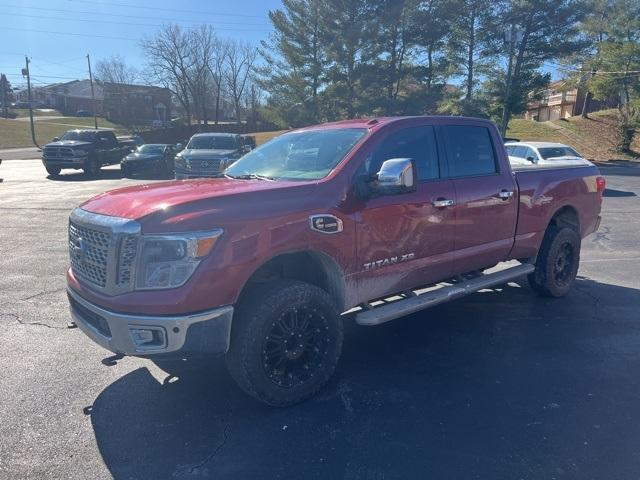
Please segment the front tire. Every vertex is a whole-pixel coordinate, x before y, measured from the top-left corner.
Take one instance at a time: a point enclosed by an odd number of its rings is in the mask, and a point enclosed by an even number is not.
[[[534,291],[543,296],[552,297],[561,297],[567,294],[571,288],[575,280],[579,266],[581,239],[578,233],[573,229],[566,227],[562,228],[551,226],[546,233],[535,266],[535,271],[528,276],[529,282]]]
[[[56,177],[60,174],[61,170],[61,167],[47,166],[45,167],[48,174],[52,177]]]
[[[281,407],[299,403],[313,396],[328,382],[334,371],[341,353],[343,338],[342,320],[331,297],[322,289],[304,282],[286,280],[258,286],[249,291],[240,305],[233,323],[230,349],[226,356],[228,370],[242,390],[265,404]]]

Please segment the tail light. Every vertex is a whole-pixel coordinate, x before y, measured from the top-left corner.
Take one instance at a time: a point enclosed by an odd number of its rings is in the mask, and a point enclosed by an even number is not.
[[[604,177],[603,176],[599,176],[597,177],[596,178],[596,184],[598,196],[600,200],[602,199],[604,191],[606,187],[606,182]]]

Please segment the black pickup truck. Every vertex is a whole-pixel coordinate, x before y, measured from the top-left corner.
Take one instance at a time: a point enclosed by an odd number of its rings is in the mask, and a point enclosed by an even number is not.
[[[42,161],[49,175],[56,176],[60,173],[61,169],[83,169],[86,175],[90,177],[95,177],[102,166],[120,163],[121,159],[133,149],[132,143],[118,140],[113,131],[107,130],[84,129],[68,130],[61,138],[54,138],[52,142],[44,146],[43,151]]]

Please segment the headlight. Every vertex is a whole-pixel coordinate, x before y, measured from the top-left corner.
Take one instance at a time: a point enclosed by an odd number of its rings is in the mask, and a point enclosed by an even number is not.
[[[217,229],[212,231],[159,236],[151,235],[145,235],[141,237],[142,247],[138,265],[136,287],[140,289],[158,289],[175,288],[184,284],[191,276],[202,259],[210,253],[218,239],[222,235],[223,229]]]

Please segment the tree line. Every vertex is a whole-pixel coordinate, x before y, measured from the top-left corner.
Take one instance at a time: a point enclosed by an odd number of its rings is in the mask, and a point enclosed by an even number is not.
[[[505,130],[510,117],[524,112],[528,101],[535,98],[549,83],[551,70],[562,70],[572,81],[587,89],[593,98],[602,98],[624,92],[620,104],[632,125],[631,116],[637,121],[638,75],[630,72],[640,70],[640,0],[283,0],[283,7],[269,13],[275,31],[261,45],[261,55],[267,60],[259,72],[262,86],[269,94],[265,108],[266,115],[280,124],[297,126],[323,121],[374,115],[406,115],[430,113],[462,114],[493,118]],[[604,72],[620,72],[619,78]]]
[[[168,24],[139,44],[148,60],[144,73],[145,81],[170,88],[190,123],[192,117],[203,123],[221,121],[221,105],[226,105],[238,122],[247,117],[255,123],[259,117],[286,128],[346,118],[386,115],[454,114],[492,118],[505,131],[510,118],[525,111],[528,102],[540,97],[551,80],[551,71],[560,71],[568,87],[578,86],[588,92],[586,100],[618,98],[622,150],[628,150],[640,113],[640,0],[283,0],[281,7],[268,13],[274,31],[259,46],[218,37],[210,24],[188,29]],[[140,73],[127,68],[118,56],[97,64],[98,77],[118,83],[129,83]]]

